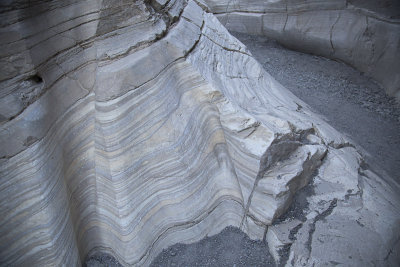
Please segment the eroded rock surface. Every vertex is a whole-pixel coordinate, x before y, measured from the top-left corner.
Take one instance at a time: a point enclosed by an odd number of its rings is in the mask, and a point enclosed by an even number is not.
[[[221,1],[205,0],[211,10],[229,30],[250,34],[265,35],[278,41],[288,47],[296,50],[319,55],[343,61],[355,67],[381,83],[390,96],[395,96],[400,102],[400,75],[398,71],[400,67],[400,3],[395,0],[370,0],[366,1],[350,0],[337,0],[329,1],[313,0],[309,1],[303,0],[288,0],[266,1],[252,0],[248,1],[238,0],[227,0]]]
[[[395,99],[387,96],[379,85],[373,80],[346,64],[318,56],[302,53],[285,48],[267,37],[233,33],[240,41],[244,43],[267,72],[271,74],[274,78],[306,103],[318,113],[325,117],[328,122],[343,134],[347,135],[362,153],[368,165],[379,173],[384,170],[395,179],[400,179],[400,106]]]
[[[332,253],[321,254],[312,246],[322,234],[332,242],[355,245],[353,237],[344,240],[324,224],[334,225],[357,218],[363,226],[359,233],[369,232],[373,236],[380,236],[379,241],[353,252],[349,263],[394,261],[399,237],[399,213],[398,184],[389,185],[362,164],[362,158],[344,137],[308,109],[307,105],[293,95],[266,73],[243,44],[231,36],[204,4],[193,1],[109,1],[71,1],[31,2],[19,1],[2,4],[2,47],[1,110],[0,212],[2,219],[0,227],[0,259],[2,265],[79,265],[89,256],[107,252],[124,265],[148,265],[164,248],[177,243],[191,243],[219,232],[227,226],[239,227],[253,239],[271,239],[269,249],[278,248],[280,237],[271,224],[289,208],[296,192],[312,181],[321,184],[317,194],[310,196],[310,211],[302,224],[310,226],[297,230],[307,232],[307,242],[291,242],[289,263],[325,263],[342,256],[340,251],[332,249]],[[340,231],[343,236],[354,230],[353,225],[346,224]],[[364,259],[369,250],[376,247],[375,253]],[[361,235],[367,242],[372,237]]]

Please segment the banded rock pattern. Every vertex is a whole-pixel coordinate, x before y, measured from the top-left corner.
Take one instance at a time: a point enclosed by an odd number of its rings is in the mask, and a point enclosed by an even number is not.
[[[400,73],[396,70],[400,69],[400,7],[398,1],[372,0],[361,1],[357,0],[337,0],[331,1],[311,0],[280,0],[276,1],[240,0],[226,0],[222,1],[206,0],[211,10],[229,30],[258,35],[265,35],[280,42],[290,48],[339,60],[348,63],[376,80],[385,88],[387,94],[400,100]]]
[[[380,210],[385,221],[384,226],[372,218],[368,230],[382,236],[381,252],[390,256],[393,244],[397,244],[396,223],[399,217],[398,199],[394,193],[398,185],[389,185],[369,170],[361,168],[362,158],[340,134],[310,111],[307,106],[274,80],[252,57],[248,50],[225,29],[203,3],[194,1],[70,1],[18,1],[2,4],[1,21],[2,46],[1,109],[0,213],[2,218],[0,229],[0,265],[79,265],[89,256],[98,252],[109,253],[124,265],[148,265],[161,250],[178,242],[189,243],[219,232],[228,225],[239,227],[253,238],[268,238],[279,250],[279,241],[274,243],[270,237],[275,231],[271,224],[288,209],[295,193],[315,178],[331,183],[340,176],[345,182],[334,190],[336,202],[345,201],[350,187],[362,192],[360,181],[367,179],[378,185],[370,188],[369,197],[376,191],[384,192],[373,200],[360,193],[354,195],[357,203],[363,202],[362,207],[350,205],[348,214],[365,211],[365,218],[370,219],[370,210]],[[294,243],[292,257],[294,262],[305,255]],[[308,262],[328,261],[309,254]],[[351,173],[341,173],[336,170],[352,169]],[[342,155],[343,160],[336,161],[336,154]]]

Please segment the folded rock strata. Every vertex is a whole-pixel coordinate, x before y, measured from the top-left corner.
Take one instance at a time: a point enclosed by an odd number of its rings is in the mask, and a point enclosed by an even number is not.
[[[398,71],[400,67],[400,7],[396,1],[376,1],[340,0],[328,1],[314,0],[310,1],[302,0],[287,0],[267,1],[251,0],[247,1],[239,0],[205,0],[210,9],[229,30],[240,32],[267,36],[276,40],[290,48],[339,60],[346,62],[377,81],[385,88],[387,94],[396,97],[400,102],[400,75]]]
[[[270,225],[288,209],[296,192],[312,181],[325,185],[311,200],[315,213],[333,198],[337,206],[342,205],[341,213],[331,218],[334,224],[339,215],[346,219],[360,216],[367,231],[381,237],[379,256],[391,262],[398,241],[399,201],[395,193],[399,186],[394,183],[389,185],[370,170],[361,168],[362,158],[343,136],[316,115],[302,102],[273,79],[253,58],[248,50],[225,29],[203,2],[189,1],[70,1],[7,2],[1,6],[1,57],[0,194],[0,265],[78,266],[89,256],[99,252],[112,254],[123,265],[148,265],[161,250],[178,242],[191,243],[218,232],[230,225],[239,227],[254,239],[270,238],[271,248],[279,248],[279,242],[271,240],[276,227]],[[290,259],[294,262],[329,262],[330,257],[323,258],[292,241]],[[315,234],[320,232],[319,216],[307,217],[313,222]],[[383,215],[378,219],[372,214],[375,210]],[[346,204],[349,198],[354,199],[354,205]],[[362,193],[366,182],[370,191]],[[358,262],[356,255],[352,262]]]

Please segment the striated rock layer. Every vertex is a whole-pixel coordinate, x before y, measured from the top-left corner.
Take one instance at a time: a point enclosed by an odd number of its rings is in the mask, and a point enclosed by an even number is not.
[[[228,29],[240,32],[267,36],[277,40],[286,46],[297,50],[324,56],[343,61],[355,67],[382,84],[388,94],[395,97],[400,101],[400,39],[400,5],[397,1],[367,0],[335,0],[331,1],[311,0],[284,0],[270,1],[248,0],[205,0],[212,11]]]
[[[332,223],[357,218],[363,221],[363,229],[373,235],[341,236],[342,244],[374,241],[370,245],[350,252],[355,257],[346,259],[351,263],[361,263],[366,252],[376,249],[377,258],[367,259],[368,263],[394,262],[399,238],[400,201],[394,192],[400,188],[394,183],[387,183],[362,164],[362,157],[344,137],[310,111],[307,106],[274,80],[253,58],[244,45],[231,36],[202,2],[177,0],[144,2],[123,0],[69,1],[14,1],[1,4],[1,48],[0,203],[0,265],[78,266],[89,256],[99,252],[110,253],[124,265],[148,265],[161,250],[178,242],[189,243],[219,232],[228,225],[238,226],[253,239],[268,239],[278,262],[283,239],[273,222],[287,210],[296,192],[312,180],[323,185],[311,201],[308,219],[313,221],[313,231],[309,231],[312,244],[319,233],[337,242],[335,233],[324,231],[317,222],[331,214]],[[324,263],[341,256],[339,250],[323,255],[291,241],[291,259],[293,263]],[[360,225],[356,224],[343,231],[352,232]],[[324,211],[328,204],[329,214]]]

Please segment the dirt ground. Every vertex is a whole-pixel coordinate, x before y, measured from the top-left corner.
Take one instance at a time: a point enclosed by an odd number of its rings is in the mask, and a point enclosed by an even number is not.
[[[346,64],[321,57],[302,53],[286,49],[274,41],[264,37],[232,33],[247,46],[253,55],[273,77],[306,103],[317,113],[321,114],[330,124],[350,138],[363,152],[368,164],[378,172],[385,171],[394,179],[400,182],[400,108],[393,98],[386,96],[382,88],[374,81]],[[228,227],[219,234],[189,245],[177,244],[165,250],[153,261],[152,266],[275,266],[266,244],[261,241],[253,241],[237,228]],[[296,196],[292,206],[285,216],[302,217],[301,211],[306,204],[303,200],[307,187]],[[112,257],[105,255],[99,255],[86,261],[87,266],[121,266]]]

